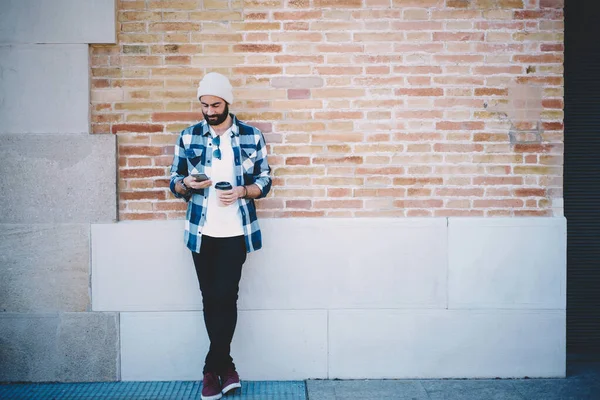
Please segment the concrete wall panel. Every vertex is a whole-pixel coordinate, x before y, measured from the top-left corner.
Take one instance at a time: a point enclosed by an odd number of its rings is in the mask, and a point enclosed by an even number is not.
[[[2,207],[0,214],[0,223],[67,223],[104,222],[115,221],[117,217],[116,182],[116,146],[115,137],[111,135],[29,135],[25,137],[20,135],[0,135],[0,174],[3,178],[0,182],[0,203]]]
[[[566,219],[562,218],[467,218],[459,219],[449,218],[449,277],[448,282],[449,308],[519,308],[566,309]]]
[[[92,224],[92,306],[94,311],[161,311],[202,310],[202,301],[191,254],[183,245],[183,221],[146,221],[142,222],[121,222],[117,224]]]
[[[89,133],[90,94],[89,81],[89,56],[88,45],[80,44],[78,45],[0,45],[0,134],[49,133]]]
[[[240,293],[240,309],[307,309],[316,308],[445,307],[446,257],[446,221],[441,219],[388,220],[299,219],[265,219],[260,222],[263,229],[264,249],[250,254],[244,267]],[[201,310],[201,298],[190,253],[183,244],[183,221],[153,221],[137,223],[97,224],[92,225],[93,267],[93,310],[136,311]],[[134,236],[136,241],[125,240]]]
[[[275,311],[240,311],[232,348],[232,356],[242,379],[253,380],[288,380],[325,377],[327,368],[327,311]],[[122,380],[202,380],[202,370],[206,353],[209,345],[203,318],[201,312],[123,312],[121,316],[121,328]]]
[[[115,0],[2,0],[2,7],[0,7],[0,43],[116,43]]]
[[[0,381],[16,381],[35,382],[54,381],[75,382],[98,381],[111,381],[118,380],[120,376],[119,365],[119,328],[118,313],[75,313],[41,314],[0,313]]]
[[[561,310],[334,310],[330,312],[329,329],[329,378],[353,379],[362,378],[434,378],[557,377],[565,377],[566,359],[565,312]]]
[[[519,223],[513,219],[496,220],[491,232],[486,231],[489,220],[469,221],[464,224],[477,233],[467,231],[448,242],[449,229],[447,218],[394,220],[294,219],[267,219],[262,221],[265,248],[250,255],[243,271],[240,299],[240,329],[236,334],[241,342],[236,352],[247,379],[289,379],[314,377],[351,378],[532,377],[559,377],[565,374],[565,314],[560,274],[547,281],[537,263],[556,262],[548,267],[551,275],[564,268],[564,219],[524,219],[520,226],[527,235],[528,229],[541,236],[556,260],[550,260],[542,254],[541,245],[519,246],[521,238],[512,226]],[[197,326],[201,324],[201,299],[189,251],[182,245],[183,221],[152,221],[92,225],[93,283],[93,310],[128,311],[142,319],[157,313],[163,321],[153,325],[180,326],[198,336]],[[140,348],[128,353],[123,369],[131,379],[174,379],[168,370],[161,370],[160,361],[167,354],[176,354],[165,366],[188,365],[178,372],[179,379],[188,379],[201,368],[183,356],[193,334],[172,333],[172,328],[162,328],[146,338],[146,332],[155,330],[139,323],[139,328],[128,330],[127,341]],[[448,309],[445,299],[449,288],[465,297],[478,295],[477,285],[495,285],[488,304],[485,297],[477,297],[486,306],[479,309]],[[511,279],[494,279],[489,283],[472,270],[476,264],[493,276],[507,261],[519,264],[506,267],[514,274],[521,270],[515,304],[495,301],[516,287]],[[326,332],[327,373],[323,372],[323,362],[310,351],[304,360],[292,351],[302,346],[295,342],[306,336],[305,325],[310,338]],[[494,247],[502,243],[503,253],[496,252],[492,258],[461,261],[472,245],[485,249]],[[304,312],[317,314],[295,326],[287,319]],[[188,318],[196,314],[197,322],[170,323],[170,318]],[[155,352],[147,355],[143,350],[149,348],[147,340],[160,344]],[[193,358],[204,358],[205,348],[196,347]],[[529,287],[533,293],[531,301],[520,295]],[[290,365],[302,365],[292,373],[284,368]],[[282,320],[282,332],[274,326]]]
[[[33,312],[86,311],[91,307],[89,281],[89,262],[90,258],[89,245],[89,224],[32,224],[22,225],[0,224],[0,298],[0,310],[7,312]]]
[[[407,307],[436,308],[445,306],[446,258],[446,223],[445,219],[416,218],[412,219],[267,219],[261,222],[265,244],[264,249],[254,254],[244,276],[246,280],[240,290],[244,306],[253,309],[286,308],[402,308]]]

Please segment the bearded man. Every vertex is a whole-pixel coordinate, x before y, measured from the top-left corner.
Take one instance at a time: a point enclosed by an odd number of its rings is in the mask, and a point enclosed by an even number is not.
[[[185,225],[184,240],[192,255],[203,301],[203,313],[210,344],[203,371],[202,400],[219,400],[223,395],[242,386],[230,353],[230,347],[237,321],[237,300],[242,267],[248,253],[260,249],[262,245],[261,231],[258,224],[254,200],[265,197],[271,188],[270,168],[267,161],[267,149],[263,135],[259,129],[238,120],[235,115],[229,113],[229,106],[233,101],[233,91],[229,79],[220,73],[210,72],[199,83],[197,94],[205,120],[183,130],[179,136],[171,169],[170,189],[176,197],[184,199],[188,204]]]

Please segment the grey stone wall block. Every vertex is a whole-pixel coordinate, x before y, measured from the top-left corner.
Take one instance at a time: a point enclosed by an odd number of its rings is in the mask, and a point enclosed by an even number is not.
[[[0,312],[39,312],[84,311],[90,309],[89,280],[90,270],[89,259],[90,224],[62,224],[24,225],[0,224]]]
[[[56,348],[56,332],[59,319],[50,315],[37,316],[21,314],[0,313],[0,382],[21,381],[53,381],[55,376],[52,370],[56,361],[56,352],[52,350]]]
[[[115,0],[3,0],[0,9],[0,43],[116,43]]]
[[[0,133],[89,133],[89,56],[88,45],[0,45]]]
[[[78,313],[42,314],[0,313],[0,382],[41,382],[58,381],[62,382],[113,381],[120,379],[119,360],[119,318],[117,313]]]
[[[13,135],[0,135],[0,177],[0,223],[70,223],[113,222],[117,219],[116,138],[112,135]]]
[[[108,381],[120,379],[119,362],[119,330],[118,313],[69,313],[60,315],[61,321],[57,334],[57,351],[60,357],[60,363],[57,372],[60,380],[67,381]]]

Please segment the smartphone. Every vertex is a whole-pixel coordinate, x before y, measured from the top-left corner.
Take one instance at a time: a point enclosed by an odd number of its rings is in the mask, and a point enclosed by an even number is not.
[[[202,173],[198,173],[200,174],[191,174],[192,178],[193,176],[197,182],[201,182],[204,181],[209,180],[209,177],[206,175]]]

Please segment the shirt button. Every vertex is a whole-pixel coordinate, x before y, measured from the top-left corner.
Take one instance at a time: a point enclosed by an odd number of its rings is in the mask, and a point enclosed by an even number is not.
[[[206,162],[210,164],[211,161],[209,160]]]

